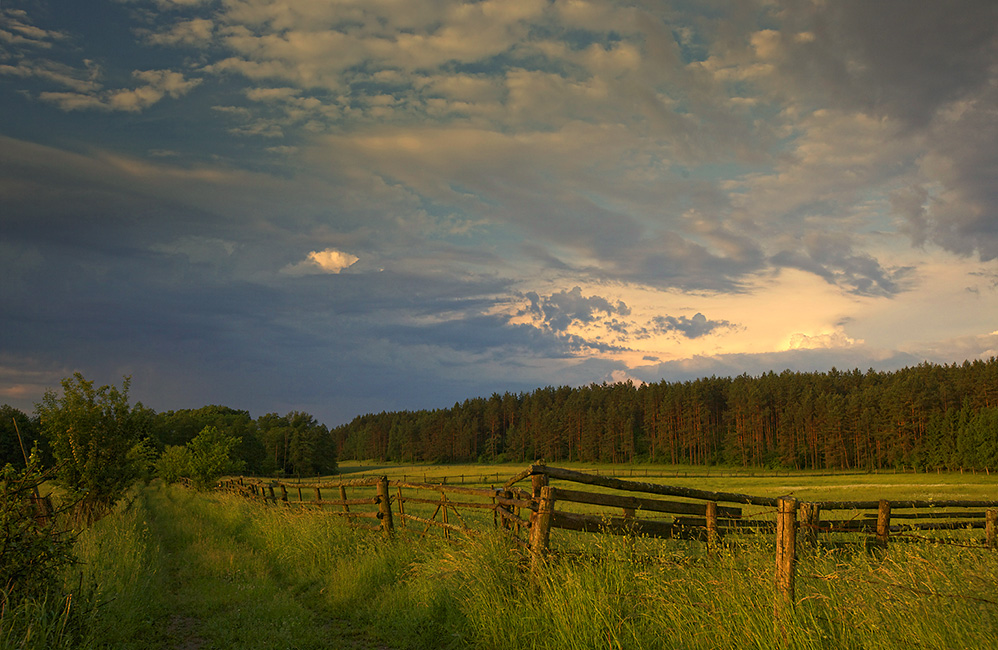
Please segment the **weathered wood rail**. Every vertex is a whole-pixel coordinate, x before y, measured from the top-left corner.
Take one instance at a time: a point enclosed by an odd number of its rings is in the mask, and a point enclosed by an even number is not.
[[[453,532],[472,536],[485,527],[483,517],[470,517],[468,511],[486,512],[485,519],[497,528],[507,505],[503,490],[392,480],[382,476],[309,484],[288,484],[283,482],[240,479],[225,479],[218,487],[265,503],[285,505],[289,507],[312,508],[345,518],[355,527],[381,531],[388,537],[394,536],[397,529],[421,528],[420,539],[433,529],[449,540]],[[366,496],[349,498],[348,489],[356,494],[360,490],[366,491]],[[363,519],[376,519],[377,524],[363,523]],[[530,502],[519,504],[529,507]]]
[[[454,535],[474,536],[487,527],[500,528],[528,552],[533,573],[541,572],[552,549],[552,529],[628,536],[702,541],[712,550],[728,536],[749,532],[775,535],[775,607],[779,615],[794,607],[797,550],[835,541],[843,535],[863,534],[870,546],[886,548],[892,540],[915,539],[914,532],[984,530],[984,536],[968,536],[968,541],[993,549],[998,548],[998,500],[799,501],[790,497],[769,497],[710,491],[629,480],[548,466],[537,463],[512,476],[500,489],[393,480],[383,476],[305,484],[239,479],[224,480],[220,487],[266,503],[321,510],[343,517],[353,526],[380,531],[389,539],[399,531],[422,538],[432,531],[448,540]],[[586,485],[585,491],[561,484]],[[517,485],[529,479],[530,490]]]
[[[892,537],[899,538],[914,531],[965,530],[985,529],[983,544],[992,549],[998,548],[998,501],[969,500],[826,501],[800,502],[791,497],[773,498],[725,492],[716,492],[617,479],[537,464],[512,477],[505,487],[510,488],[529,477],[537,506],[533,508],[529,524],[531,563],[535,571],[541,568],[550,549],[551,529],[556,529],[665,538],[698,539],[706,542],[709,548],[719,543],[725,535],[749,531],[775,533],[775,607],[778,614],[792,608],[795,601],[796,557],[798,545],[819,545],[819,535],[837,533],[867,533],[875,546],[886,547]],[[583,514],[566,512],[558,508],[565,503],[618,508],[620,513]],[[629,493],[625,495],[578,491],[549,485],[551,479]],[[638,517],[646,512],[673,514],[671,522]],[[721,503],[755,506],[760,512],[748,519],[740,507],[728,506]],[[646,497],[634,497],[634,493],[685,498],[680,502]]]

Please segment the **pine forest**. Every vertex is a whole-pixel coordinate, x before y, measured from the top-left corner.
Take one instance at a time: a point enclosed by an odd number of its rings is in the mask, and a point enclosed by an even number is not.
[[[595,384],[582,387],[547,387],[530,392],[469,399],[448,409],[393,412],[364,415],[332,431],[340,459],[372,459],[396,462],[525,462],[541,458],[549,462],[627,463],[645,461],[675,464],[858,470],[909,467],[927,469],[998,468],[998,358],[951,365],[922,364],[897,371],[770,372],[761,376],[713,377],[681,382]]]

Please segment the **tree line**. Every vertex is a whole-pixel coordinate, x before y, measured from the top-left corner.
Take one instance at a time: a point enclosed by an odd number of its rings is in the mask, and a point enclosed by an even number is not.
[[[159,469],[177,479],[193,467],[221,466],[243,472],[272,476],[315,476],[337,472],[336,447],[328,428],[308,413],[295,411],[286,414],[268,413],[254,419],[248,411],[217,405],[160,412],[129,402],[127,377],[121,386],[96,386],[78,373],[62,381],[62,392],[48,391],[31,416],[8,405],[0,406],[0,467],[24,468],[29,453],[34,447],[42,466],[59,467],[64,483],[82,486],[89,494],[100,495],[102,491],[120,492],[120,484],[130,483],[137,475],[154,473]],[[233,461],[228,466],[219,457]]]
[[[363,415],[332,430],[340,459],[373,459],[396,462],[528,462],[533,459],[611,463],[647,461],[696,465],[727,464],[735,466],[861,470],[903,467],[945,469],[998,467],[998,358],[947,365],[926,363],[896,371],[769,372],[760,376],[712,377],[683,382],[593,384],[581,387],[544,387],[529,393],[506,393],[466,400],[446,409],[390,412]]]

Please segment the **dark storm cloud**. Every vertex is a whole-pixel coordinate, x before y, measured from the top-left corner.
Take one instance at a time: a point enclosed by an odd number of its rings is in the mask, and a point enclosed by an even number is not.
[[[910,0],[841,0],[827,3],[791,2],[782,13],[789,54],[780,68],[786,73],[793,75],[799,84],[821,99],[822,104],[862,110],[902,119],[913,126],[922,126],[931,120],[940,107],[987,83],[998,54],[998,4],[990,0],[956,0],[945,2],[914,2]],[[795,39],[795,31],[813,34],[813,39]]]
[[[482,314],[494,301],[469,298],[469,294],[497,287],[484,283],[434,282],[425,277],[388,274],[326,276],[319,281],[284,286],[197,279],[196,268],[189,268],[188,280],[175,284],[158,281],[170,265],[186,265],[184,259],[112,259],[102,255],[90,264],[70,266],[34,278],[32,292],[5,293],[5,350],[30,350],[65,369],[85,368],[102,382],[116,381],[123,373],[135,375],[134,394],[158,410],[208,402],[251,406],[265,411],[307,407],[329,423],[340,422],[349,412],[345,396],[356,396],[362,404],[372,393],[399,396],[391,404],[412,409],[445,384],[453,385],[447,399],[460,396],[461,380],[445,378],[473,362],[505,367],[523,355],[539,353],[554,359],[568,359],[587,343],[527,326],[510,326],[507,318]],[[447,313],[450,319],[412,323]],[[46,301],[40,303],[34,291],[43,292]],[[73,274],[73,283],[66,283],[66,272]],[[431,388],[425,378],[436,377]]]
[[[925,148],[917,160],[920,179],[892,195],[892,209],[901,220],[900,231],[908,235],[916,248],[932,244],[964,256],[978,255],[984,262],[998,258],[998,228],[994,225],[998,194],[994,180],[998,164],[998,126],[992,109],[998,99],[995,75],[998,68],[998,4],[990,0],[962,0],[939,2],[845,0],[821,3],[789,2],[776,13],[779,27],[770,32],[766,60],[779,70],[777,96],[797,107],[860,112],[901,125],[893,139],[918,138]],[[778,265],[787,260],[792,267],[813,269],[829,281],[839,281],[865,295],[887,295],[895,292],[898,279],[862,254],[840,258],[843,262],[810,267],[798,256],[781,253],[770,258]],[[904,165],[903,157],[883,162]]]
[[[998,83],[993,82],[989,88],[969,97],[933,127],[929,135],[934,147],[921,161],[921,168],[927,180],[895,195],[893,208],[904,220],[906,230],[916,247],[930,242],[961,255],[978,255],[984,262],[998,259],[998,162],[998,126],[994,106],[998,105]]]

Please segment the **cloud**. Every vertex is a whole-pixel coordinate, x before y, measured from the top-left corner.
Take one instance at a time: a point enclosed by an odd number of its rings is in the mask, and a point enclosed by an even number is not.
[[[872,296],[891,296],[904,290],[908,285],[907,280],[915,268],[908,266],[885,268],[873,256],[854,252],[853,236],[842,233],[829,233],[816,230],[807,234],[792,244],[801,246],[803,250],[782,250],[773,256],[773,262],[782,267],[795,268],[813,273],[830,283],[844,287],[857,295]]]
[[[0,402],[11,405],[27,413],[34,411],[34,405],[40,402],[46,390],[56,388],[62,379],[72,374],[73,370],[63,364],[43,359],[0,351]]]
[[[983,262],[998,259],[998,230],[995,226],[995,207],[998,203],[998,187],[993,181],[991,170],[998,168],[998,149],[993,145],[998,139],[998,122],[994,118],[994,106],[998,101],[998,63],[996,63],[994,77],[989,86],[948,106],[933,123],[927,135],[928,148],[919,159],[917,180],[895,200],[894,209],[904,220],[903,230],[917,247],[927,242],[964,256],[977,255]]]
[[[828,372],[831,368],[863,370],[874,367],[884,372],[914,366],[926,360],[917,354],[856,346],[843,349],[815,348],[753,354],[698,355],[687,358],[668,361],[633,370],[633,374],[647,381],[660,381],[663,377],[666,381],[679,382],[710,376],[733,377],[743,374],[754,376],[786,370],[793,372]]]
[[[0,46],[28,46],[40,49],[50,49],[54,43],[69,38],[65,32],[54,30],[48,30],[37,27],[33,22],[28,12],[24,10],[0,7],[0,16],[4,17],[0,28]]]
[[[131,89],[106,90],[89,94],[70,92],[41,92],[38,98],[54,103],[66,111],[92,109],[112,111],[138,112],[155,104],[167,96],[175,99],[184,95],[201,83],[201,79],[186,79],[182,73],[168,70],[135,70],[131,75],[143,84]]]
[[[38,60],[23,60],[14,65],[4,64],[0,66],[0,74],[25,78],[34,78],[46,81],[68,88],[78,94],[85,94],[98,91],[101,87],[98,81],[100,70],[98,66],[90,61],[84,61],[84,68],[75,68],[69,65],[54,61],[40,59]]]
[[[360,259],[354,255],[330,248],[319,251],[312,251],[307,255],[306,259],[294,264],[286,266],[281,272],[285,274],[296,276],[318,274],[338,274],[344,269],[350,267]]]
[[[159,45],[167,45],[174,46],[183,45],[199,47],[206,47],[211,44],[215,26],[213,20],[202,18],[194,18],[189,20],[181,20],[174,24],[167,30],[148,33],[146,37],[149,43]]]
[[[851,338],[841,331],[812,335],[808,335],[801,333],[792,334],[788,347],[791,350],[816,349],[834,349],[851,347],[862,344],[862,340],[856,340]]]
[[[941,107],[986,83],[998,53],[998,4],[984,0],[956,0],[946,3],[893,0],[871,3],[860,0],[846,0],[832,3],[789,3],[783,17],[785,28],[771,38],[776,41],[767,51],[781,74],[791,77],[801,90],[823,104],[876,115],[895,117],[912,126],[926,125]]]
[[[643,380],[631,375],[629,371],[621,369],[616,369],[609,373],[605,380],[608,383],[627,383],[629,382],[636,387],[640,387],[646,383]]]
[[[614,315],[628,316],[631,311],[623,301],[618,301],[614,304],[605,298],[598,296],[584,297],[578,285],[571,290],[557,292],[543,298],[535,292],[528,292],[525,297],[530,301],[525,313],[538,319],[546,327],[557,332],[564,332],[573,324],[588,325]]]
[[[951,360],[974,359],[987,360],[998,356],[998,330],[985,334],[968,336],[938,341],[926,342],[910,346],[910,352],[922,355],[926,358],[941,363],[953,362]]]
[[[0,29],[0,49],[0,74],[28,79],[37,79],[61,86],[68,90],[48,90],[38,93],[38,98],[56,105],[64,111],[92,110],[138,112],[158,102],[164,97],[179,98],[201,83],[201,79],[187,79],[182,72],[165,69],[132,70],[132,77],[139,83],[133,88],[106,89],[101,80],[105,75],[100,65],[87,57],[75,65],[59,58],[66,58],[65,46],[55,52],[55,44],[65,45],[72,40],[65,33],[35,28],[26,12],[18,10],[3,10],[5,18],[9,19],[5,29]]]
[[[478,393],[622,377],[654,381],[695,374],[736,374],[788,367],[885,366],[992,350],[993,276],[967,277],[998,257],[995,227],[998,81],[993,3],[870,2],[789,0],[733,10],[723,3],[621,3],[578,0],[397,1],[129,0],[95,5],[109,19],[46,30],[40,13],[6,9],[0,27],[0,72],[19,141],[0,137],[0,236],[8,253],[0,258],[6,345],[71,368],[98,369],[108,383],[130,368],[149,378],[150,394],[203,403],[209,400],[256,408],[311,404],[337,422],[364,410],[441,405]],[[35,385],[10,374],[9,386]],[[99,31],[100,23],[133,28]],[[119,33],[139,36],[122,46]]]
[[[927,205],[929,198],[929,193],[924,186],[918,184],[892,192],[890,197],[892,212],[903,219],[898,227],[899,231],[909,236],[913,245],[921,248],[927,243],[930,233],[930,226]]]
[[[698,312],[691,318],[684,316],[677,317],[667,316],[657,316],[653,318],[652,322],[656,331],[660,333],[668,333],[675,332],[688,339],[700,338],[718,330],[732,328],[732,324],[725,320],[708,320],[703,314]]]

